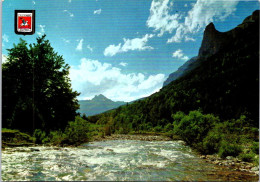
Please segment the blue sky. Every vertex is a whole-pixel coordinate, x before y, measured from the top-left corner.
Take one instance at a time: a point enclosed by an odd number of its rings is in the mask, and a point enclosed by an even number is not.
[[[99,93],[115,101],[130,101],[150,95],[159,90],[169,74],[175,71],[188,60],[198,54],[202,39],[205,26],[211,22],[215,24],[216,29],[223,32],[232,29],[240,23],[255,10],[259,8],[259,1],[215,0],[182,1],[178,0],[43,0],[4,0],[3,5],[3,21],[2,30],[3,45],[2,59],[5,60],[8,55],[6,49],[10,48],[22,38],[29,43],[35,43],[36,37],[45,34],[56,52],[64,57],[66,63],[71,66],[70,75],[73,89],[81,93],[78,99],[90,99]],[[14,13],[15,9],[36,9],[36,34],[27,36],[17,35],[14,32]]]

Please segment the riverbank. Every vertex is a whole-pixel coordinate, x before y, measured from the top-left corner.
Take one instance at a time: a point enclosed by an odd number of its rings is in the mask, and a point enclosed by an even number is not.
[[[247,172],[251,173],[256,176],[259,176],[259,166],[255,166],[253,163],[245,162],[235,157],[229,156],[228,155],[225,159],[221,158],[217,155],[200,155],[200,158],[205,160],[206,162],[214,164],[218,166],[228,167],[233,169],[236,171]]]
[[[111,134],[110,136],[106,136],[102,137],[98,136],[93,137],[92,142],[94,141],[98,141],[115,140],[132,140],[149,141],[170,141],[173,139],[167,136],[161,135],[142,134],[127,135],[125,134]]]

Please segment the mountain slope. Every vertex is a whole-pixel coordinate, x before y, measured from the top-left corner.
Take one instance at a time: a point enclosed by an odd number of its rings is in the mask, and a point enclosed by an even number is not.
[[[93,116],[91,115],[99,114],[104,112],[118,107],[127,103],[123,102],[121,102],[119,101],[115,102],[107,98],[101,94],[96,96],[91,100],[81,100],[79,101],[80,107],[81,108],[77,111],[81,113],[81,114],[85,114],[84,113],[88,116]]]
[[[242,115],[246,115],[250,123],[255,126],[258,126],[259,102],[259,11],[255,11],[252,15],[245,20],[242,24],[231,30],[220,34],[214,30],[214,24],[209,24],[205,29],[204,36],[198,58],[199,66],[192,70],[188,73],[172,82],[168,85],[164,87],[158,92],[147,98],[119,108],[115,110],[96,117],[97,121],[101,123],[107,123],[108,117],[112,119],[112,124],[114,129],[122,128],[126,131],[131,129],[136,130],[141,130],[157,126],[164,126],[172,122],[171,115],[181,110],[186,113],[192,110],[200,109],[204,113],[212,113],[220,118],[221,121],[239,118]]]
[[[178,70],[170,74],[166,80],[163,84],[163,86],[165,86],[172,82],[173,81],[186,74],[193,69],[199,65],[197,64],[196,63],[197,57],[194,57],[192,58],[186,62],[180,67],[179,66]]]

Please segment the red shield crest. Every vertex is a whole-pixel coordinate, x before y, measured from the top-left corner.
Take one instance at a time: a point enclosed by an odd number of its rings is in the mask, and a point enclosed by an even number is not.
[[[35,30],[35,10],[15,10],[15,33],[19,34],[28,35],[34,34]]]

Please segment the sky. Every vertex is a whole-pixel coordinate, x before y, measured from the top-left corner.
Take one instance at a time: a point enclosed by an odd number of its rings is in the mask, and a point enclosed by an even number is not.
[[[246,0],[242,1],[234,0],[194,0],[190,1],[172,0],[5,0],[2,5],[2,62],[6,60],[8,56],[7,49],[18,43],[21,37],[29,43],[36,43],[36,37],[45,34],[55,51],[64,58],[66,63],[70,64],[70,77],[73,90],[80,92],[79,100],[91,99],[96,95],[102,94],[115,101],[131,101],[148,96],[160,90],[168,75],[176,70],[187,61],[198,54],[206,25],[212,21],[218,31],[225,32],[235,27],[254,11],[259,8],[259,0]],[[34,35],[15,35],[14,30],[14,10],[36,10],[36,31]]]

